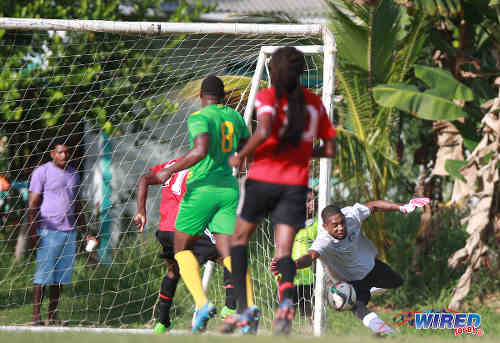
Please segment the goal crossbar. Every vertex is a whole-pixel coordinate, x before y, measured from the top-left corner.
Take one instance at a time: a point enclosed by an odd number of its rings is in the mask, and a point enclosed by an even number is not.
[[[80,20],[46,19],[6,18],[0,18],[0,28],[11,30],[31,30],[93,32],[126,33],[135,34],[161,35],[169,33],[214,34],[277,34],[292,35],[305,34],[320,37],[325,34],[326,26],[318,24],[304,24],[300,25],[290,24],[258,24],[236,23],[182,23],[160,22],[118,22],[98,20]]]

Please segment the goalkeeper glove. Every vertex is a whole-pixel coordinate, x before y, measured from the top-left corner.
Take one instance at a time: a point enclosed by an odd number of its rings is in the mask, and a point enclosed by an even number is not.
[[[411,200],[410,200],[408,204],[402,205],[399,210],[403,213],[406,214],[413,212],[416,208],[420,208],[430,203],[430,199],[428,198],[416,198]]]

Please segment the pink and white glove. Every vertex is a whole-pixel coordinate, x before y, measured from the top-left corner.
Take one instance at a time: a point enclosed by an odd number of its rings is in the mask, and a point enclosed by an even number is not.
[[[413,212],[416,208],[420,208],[430,203],[430,199],[428,198],[416,198],[409,201],[409,203],[401,206],[400,207],[400,212],[407,214]]]

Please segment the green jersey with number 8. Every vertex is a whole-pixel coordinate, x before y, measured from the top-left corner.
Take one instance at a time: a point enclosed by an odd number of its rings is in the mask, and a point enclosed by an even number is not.
[[[208,133],[210,137],[210,143],[209,150],[206,157],[195,165],[190,168],[187,181],[187,185],[195,181],[200,181],[209,176],[225,176],[232,175],[232,170],[227,161],[230,156],[234,154],[238,146],[240,140],[248,138],[250,133],[242,117],[238,112],[227,106],[219,104],[215,104],[206,106],[199,111],[191,114],[188,119],[188,125],[190,144],[191,149],[194,145],[193,138],[202,133]]]

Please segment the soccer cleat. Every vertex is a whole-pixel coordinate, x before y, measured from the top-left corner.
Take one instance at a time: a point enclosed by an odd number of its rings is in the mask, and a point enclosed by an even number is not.
[[[238,322],[240,315],[238,314],[233,314],[224,318],[223,322],[220,328],[218,329],[219,333],[224,334],[229,334],[234,332],[237,327]]]
[[[162,334],[168,331],[173,327],[172,323],[169,323],[171,324],[167,326],[159,322],[159,323],[156,324],[154,328],[154,333],[157,334]]]
[[[228,316],[231,315],[236,314],[236,309],[230,309],[229,307],[225,306],[224,306],[220,313],[221,318],[224,319]]]
[[[373,331],[377,337],[384,337],[392,335],[395,333],[393,329],[386,323],[382,320],[380,318],[376,317],[371,320],[369,324],[369,328]]]
[[[253,335],[257,334],[258,327],[260,319],[260,308],[254,305],[248,308],[247,309],[243,315],[245,318],[246,325],[241,325],[241,330],[242,334],[253,334]]]
[[[222,325],[219,330],[220,333],[226,334],[233,333],[237,328],[241,328],[241,333],[245,335],[248,334],[255,334],[257,333],[260,317],[260,309],[256,306],[252,306],[247,308],[243,314],[234,314],[227,316],[224,320]]]
[[[195,333],[200,333],[205,331],[208,320],[216,315],[216,308],[213,304],[208,301],[207,301],[203,307],[195,311],[195,319],[194,317],[192,332]]]
[[[275,334],[287,335],[290,333],[295,312],[295,307],[293,303],[290,299],[284,299],[280,304],[276,311],[275,316],[273,323],[273,330]]]

